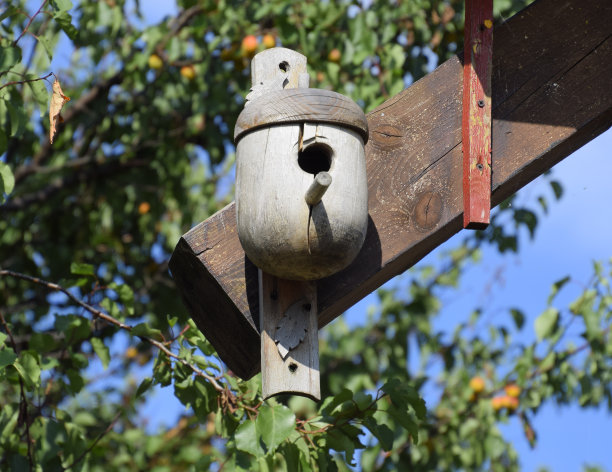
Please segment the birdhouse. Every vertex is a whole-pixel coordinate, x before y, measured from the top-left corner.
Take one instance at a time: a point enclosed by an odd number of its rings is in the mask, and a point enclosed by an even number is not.
[[[306,71],[306,57],[292,50],[274,47],[255,56],[252,63],[252,88],[235,128],[235,140],[237,144],[236,185],[236,206],[238,235],[245,252],[251,261],[266,273],[288,280],[313,280],[328,276],[346,267],[357,255],[364,241],[368,222],[366,169],[364,146],[368,136],[366,117],[360,107],[347,97],[332,91],[308,88],[308,75]]]

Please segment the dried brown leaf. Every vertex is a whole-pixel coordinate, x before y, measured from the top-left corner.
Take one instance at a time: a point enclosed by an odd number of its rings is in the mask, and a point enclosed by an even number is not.
[[[53,143],[53,140],[56,133],[56,126],[58,122],[62,122],[61,111],[65,103],[71,99],[63,93],[59,82],[56,78],[52,86],[53,93],[51,99],[49,116],[50,122],[50,143]]]

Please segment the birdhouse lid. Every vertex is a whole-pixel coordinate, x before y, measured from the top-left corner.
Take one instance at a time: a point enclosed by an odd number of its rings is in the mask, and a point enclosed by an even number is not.
[[[366,116],[359,106],[349,98],[333,91],[311,88],[297,88],[272,91],[255,99],[246,106],[239,116],[234,131],[234,139],[236,143],[247,133],[263,127],[274,125],[309,122],[314,123],[323,123],[341,126],[351,129],[360,134],[365,144],[368,138],[368,126]]]

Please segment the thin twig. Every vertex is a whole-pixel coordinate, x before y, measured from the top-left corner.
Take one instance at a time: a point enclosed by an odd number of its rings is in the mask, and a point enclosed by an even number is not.
[[[34,19],[42,10],[46,4],[48,0],[44,0],[40,7],[35,14],[31,16],[26,26],[19,36],[16,39],[11,46],[15,47],[20,39],[24,36]]]
[[[8,86],[13,85],[17,85],[25,83],[38,81],[43,80],[45,80],[51,76],[54,75],[53,72],[48,73],[45,77],[41,77],[34,79],[28,79],[17,81],[12,81],[7,83],[0,86],[0,90]]]
[[[118,327],[127,331],[131,331],[132,327],[122,322],[102,311],[84,302],[75,296],[69,291],[63,287],[54,283],[9,270],[1,269],[0,276],[8,276],[43,286],[51,290],[63,293],[75,303],[83,308],[97,318],[102,319]],[[140,339],[153,345],[169,357],[189,368],[197,375],[207,380],[219,393],[225,390],[214,378],[179,356],[173,353],[162,343],[156,340],[146,336],[139,336]]]
[[[120,410],[115,416],[111,422],[108,426],[92,443],[87,449],[68,466],[63,469],[67,470],[71,469],[83,459],[95,446],[104,436],[110,432],[120,417],[122,412]]]

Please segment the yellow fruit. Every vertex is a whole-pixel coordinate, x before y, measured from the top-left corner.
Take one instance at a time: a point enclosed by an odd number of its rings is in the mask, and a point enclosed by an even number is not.
[[[194,67],[191,65],[187,65],[180,68],[180,74],[186,79],[190,81],[194,79],[196,77],[196,73]]]
[[[150,68],[157,70],[161,69],[163,66],[163,61],[158,55],[154,54],[153,54],[149,56],[148,60],[148,64]]]
[[[491,399],[491,403],[494,410],[497,411],[501,410],[505,405],[506,401],[505,398],[507,397],[498,396]]]
[[[149,212],[150,210],[150,205],[148,202],[144,201],[139,204],[138,209],[139,214],[143,215]]]
[[[474,393],[478,394],[485,390],[485,381],[481,378],[483,377],[475,376],[470,380],[469,385],[469,386]]]
[[[505,399],[506,407],[509,411],[514,411],[518,408],[519,404],[519,402],[518,398],[511,396],[506,396],[506,401]]]
[[[138,350],[135,347],[131,346],[126,350],[125,356],[127,359],[131,359],[135,358],[138,354]]]
[[[257,38],[253,35],[249,35],[244,37],[242,41],[242,51],[245,56],[252,57],[257,50],[258,42]]]
[[[272,48],[276,46],[276,38],[271,34],[267,34],[263,36],[262,41],[263,46],[267,49]]]
[[[341,58],[341,52],[336,48],[335,48],[330,51],[328,55],[328,59],[330,62],[339,63]]]
[[[518,385],[514,384],[509,384],[504,387],[504,389],[506,394],[510,397],[516,398],[520,397],[521,389]]]

